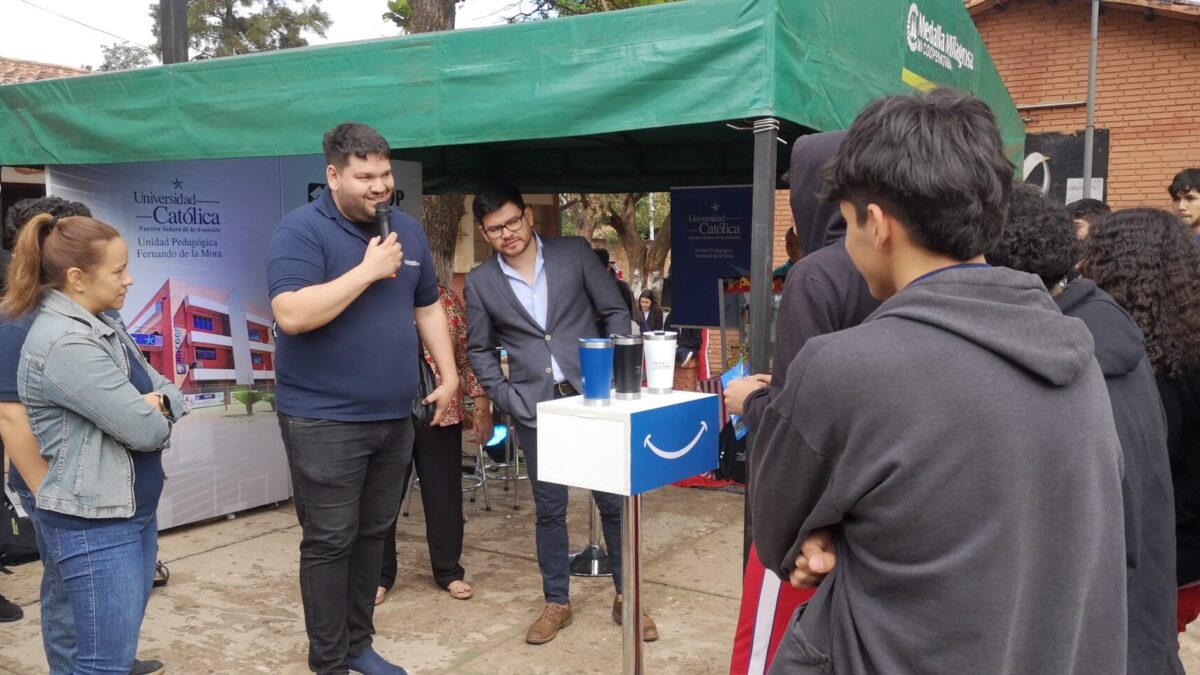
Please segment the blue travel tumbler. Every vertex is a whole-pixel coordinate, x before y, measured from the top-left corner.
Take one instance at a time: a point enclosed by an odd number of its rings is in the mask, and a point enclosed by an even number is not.
[[[613,370],[613,341],[607,338],[580,338],[580,358],[583,388],[583,404],[590,406],[606,406],[611,403],[610,394]]]

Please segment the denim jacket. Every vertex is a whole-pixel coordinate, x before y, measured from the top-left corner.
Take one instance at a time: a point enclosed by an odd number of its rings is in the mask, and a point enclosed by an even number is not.
[[[32,429],[50,468],[38,491],[37,508],[87,518],[131,517],[135,511],[133,464],[128,451],[158,451],[167,445],[173,424],[189,410],[179,389],[147,364],[119,320],[92,314],[61,292],[52,290],[45,295],[22,348],[18,374],[18,394],[25,405]],[[168,419],[146,401],[130,381],[129,352],[135,354],[151,380],[155,391],[164,395],[171,413]]]

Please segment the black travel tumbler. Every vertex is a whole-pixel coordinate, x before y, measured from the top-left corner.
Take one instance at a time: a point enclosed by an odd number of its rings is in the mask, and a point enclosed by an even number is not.
[[[615,398],[619,400],[635,400],[640,398],[642,377],[643,349],[643,342],[641,336],[625,336],[611,335],[614,346],[614,364]]]

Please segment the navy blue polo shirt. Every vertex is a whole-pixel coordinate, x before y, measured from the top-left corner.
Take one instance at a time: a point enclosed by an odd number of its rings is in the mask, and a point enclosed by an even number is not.
[[[17,375],[20,358],[20,352],[35,314],[31,312],[15,320],[0,320],[0,402],[20,403],[17,387]],[[10,461],[8,475],[8,483],[15,488],[29,490],[24,481]],[[0,448],[4,447],[0,441]]]
[[[279,411],[290,416],[352,422],[408,418],[417,386],[417,340],[413,309],[438,303],[437,277],[426,236],[418,222],[393,207],[391,225],[403,250],[403,263],[395,277],[374,282],[337,317],[324,326],[295,336],[278,331],[276,351],[276,403]],[[267,274],[270,297],[331,281],[362,263],[372,227],[356,226],[339,212],[327,188],[318,199],[285,215],[272,234],[267,253]]]

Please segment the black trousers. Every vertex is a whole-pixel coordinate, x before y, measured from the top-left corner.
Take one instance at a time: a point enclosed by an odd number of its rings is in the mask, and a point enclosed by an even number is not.
[[[464,529],[461,476],[462,424],[449,426],[425,427],[414,425],[413,463],[409,466],[408,471],[416,470],[420,483],[420,494],[423,504],[430,561],[434,580],[442,588],[448,587],[451,582],[464,579],[465,571],[461,564]],[[384,540],[383,559],[379,585],[391,590],[397,576],[396,523],[394,518]],[[402,485],[408,486],[407,471]]]
[[[364,653],[372,644],[374,597],[380,572],[384,535],[398,513],[404,473],[412,454],[413,430],[409,419],[354,423],[293,417],[279,413],[279,422],[290,470],[298,519],[302,529],[299,576],[309,647],[309,666],[315,673],[347,674],[346,659]]]

